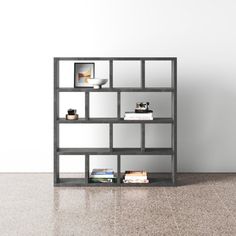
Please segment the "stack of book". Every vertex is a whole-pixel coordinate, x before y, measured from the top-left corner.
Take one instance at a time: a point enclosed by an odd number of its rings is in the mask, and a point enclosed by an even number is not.
[[[140,113],[134,112],[125,112],[124,120],[153,120],[153,112],[151,111],[147,112]]]
[[[147,172],[145,171],[126,171],[125,174],[123,182],[126,183],[149,183],[149,180],[147,178]]]
[[[90,177],[90,181],[96,183],[109,183],[113,182],[114,178],[114,171],[111,169],[93,169],[93,171],[91,173]]]

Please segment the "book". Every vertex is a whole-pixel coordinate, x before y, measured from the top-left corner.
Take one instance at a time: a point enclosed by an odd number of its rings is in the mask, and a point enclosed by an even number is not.
[[[147,176],[147,172],[145,171],[133,171],[127,170],[129,171],[125,171],[125,175],[128,176]]]
[[[125,176],[125,180],[146,180],[147,178],[147,176]]]
[[[114,179],[112,178],[90,178],[90,182],[95,183],[112,183]]]
[[[113,178],[114,176],[114,171],[111,169],[93,169],[90,176],[93,178]]]
[[[109,174],[114,174],[114,171],[111,169],[93,169],[92,172],[92,174],[100,175]]]
[[[153,112],[146,113],[142,113],[130,112],[125,112],[125,116],[130,117],[152,117],[153,116]]]
[[[153,114],[152,112],[146,113],[140,113],[130,112],[126,112],[124,118],[124,120],[153,120]]]
[[[127,182],[134,183],[144,183],[148,182],[147,176],[147,172],[145,171],[126,171],[125,174],[124,179],[125,183],[129,183]]]
[[[149,183],[149,182],[148,178],[147,180],[125,180],[124,178],[123,183]]]
[[[102,174],[95,175],[97,174],[91,174],[90,177],[95,178],[113,178],[114,176],[114,174],[108,174],[100,175]]]

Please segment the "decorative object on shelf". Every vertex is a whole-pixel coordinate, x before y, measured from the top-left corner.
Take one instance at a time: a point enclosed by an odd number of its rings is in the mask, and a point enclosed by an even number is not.
[[[74,87],[91,87],[95,89],[100,89],[102,85],[106,84],[108,80],[109,79],[95,78],[95,63],[75,63],[74,66]]]
[[[149,110],[149,104],[151,103],[147,102],[137,102],[136,105],[135,112],[138,113],[146,113],[151,112],[153,111]]]
[[[125,112],[124,120],[153,120],[153,111],[151,110],[149,110],[149,102],[143,103],[145,102],[137,102],[136,105],[135,112]]]
[[[114,179],[114,171],[111,169],[93,169],[90,176],[90,181],[96,183],[112,183]]]
[[[103,85],[107,83],[108,79],[104,79],[92,78],[94,79],[89,79],[87,80],[89,85],[92,85],[94,89],[100,89],[102,85]]]
[[[69,120],[78,120],[79,117],[77,113],[76,115],[76,109],[70,109],[72,108],[68,109],[68,114],[66,114],[66,119]]]
[[[149,181],[147,177],[147,172],[145,171],[125,171],[125,173],[123,181],[125,183],[149,183]]]
[[[93,79],[95,75],[95,63],[74,63],[74,87],[93,87],[93,86],[90,82],[89,84],[89,80]]]

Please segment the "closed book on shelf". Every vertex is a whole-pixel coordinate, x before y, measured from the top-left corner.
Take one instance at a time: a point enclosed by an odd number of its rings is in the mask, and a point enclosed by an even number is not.
[[[153,120],[153,113],[140,113],[130,112],[126,112],[124,118],[124,120]]]
[[[114,174],[105,174],[104,175],[100,174],[98,175],[94,174],[89,175],[93,178],[114,178]]]
[[[125,180],[124,178],[123,183],[149,183],[149,182],[148,178],[147,180]]]
[[[112,183],[113,182],[113,178],[90,178],[90,182],[95,183]]]
[[[147,178],[147,176],[125,176],[125,180],[146,180]]]
[[[128,176],[147,176],[147,172],[145,171],[140,170],[138,171],[133,171],[127,170],[129,171],[125,171],[125,175]]]
[[[148,113],[141,113],[129,112],[125,112],[125,116],[130,117],[152,117],[153,115],[153,113],[152,112]]]
[[[124,120],[153,120],[153,117],[139,117],[141,118],[133,117],[124,117]]]
[[[114,174],[114,171],[111,169],[93,169],[92,172],[92,174],[101,175],[110,175]]]

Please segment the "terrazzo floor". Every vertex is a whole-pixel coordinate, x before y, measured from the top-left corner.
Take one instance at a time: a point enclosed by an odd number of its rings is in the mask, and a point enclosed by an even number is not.
[[[21,236],[44,235],[69,235],[145,235],[220,235],[236,235],[236,174],[178,174],[178,187],[92,187],[70,188],[54,188],[52,184],[52,174],[0,174],[0,235]]]

